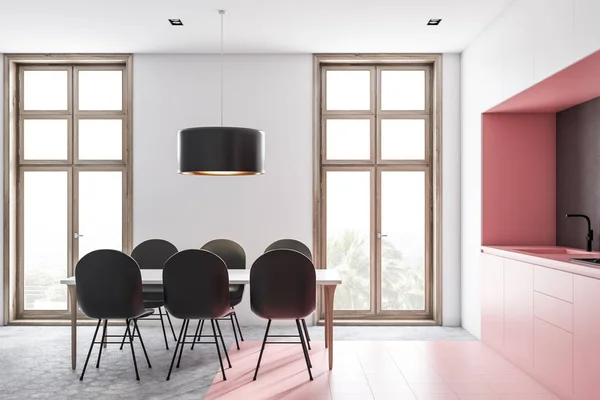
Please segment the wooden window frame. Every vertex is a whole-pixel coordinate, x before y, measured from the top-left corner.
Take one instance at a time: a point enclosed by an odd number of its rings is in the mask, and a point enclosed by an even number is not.
[[[314,91],[313,113],[314,117],[313,136],[313,251],[316,268],[325,268],[326,207],[323,201],[326,197],[325,170],[358,170],[371,171],[371,187],[377,187],[376,198],[371,200],[371,226],[381,226],[381,209],[375,209],[380,195],[381,172],[388,170],[422,170],[430,179],[426,189],[429,193],[426,197],[426,223],[430,228],[426,230],[426,254],[426,295],[430,300],[423,311],[404,311],[405,318],[399,319],[396,311],[391,312],[381,311],[380,296],[372,288],[380,278],[380,271],[371,267],[371,304],[376,304],[376,308],[365,313],[336,311],[336,325],[442,325],[442,247],[441,243],[442,221],[442,162],[441,157],[442,135],[442,97],[442,54],[316,54],[313,61]],[[363,111],[323,111],[326,100],[326,84],[324,71],[333,70],[371,69],[372,89],[381,83],[381,70],[422,68],[426,66],[426,83],[431,86],[426,92],[425,110],[415,111],[381,111],[380,106],[381,87],[371,91],[371,109]],[[373,161],[349,161],[325,160],[325,119],[330,118],[344,118],[374,118],[376,126],[375,133],[371,139]],[[406,118],[424,119],[430,134],[426,135],[426,160],[386,160],[382,163],[378,144],[381,139],[381,119],[401,119]],[[319,293],[318,298],[317,317],[318,323],[324,323],[323,294]],[[381,241],[371,239],[371,255],[373,261],[380,253]],[[377,319],[373,319],[375,310],[379,310]]]
[[[23,212],[19,203],[21,175],[28,170],[72,170],[68,184],[69,196],[69,210],[74,210],[73,200],[76,196],[78,171],[121,171],[123,175],[123,248],[126,252],[131,250],[133,239],[133,199],[132,195],[133,171],[132,147],[133,141],[133,58],[131,54],[20,54],[16,55],[6,54],[4,58],[4,226],[3,234],[4,266],[3,298],[4,302],[4,325],[13,325],[38,323],[62,325],[69,319],[69,311],[24,310],[22,281],[19,276],[22,272],[22,253],[19,249]],[[21,110],[19,94],[23,90],[21,72],[28,69],[69,70],[68,111],[31,111]],[[70,119],[68,135],[68,160],[24,160],[19,147],[22,142],[22,122],[23,118],[42,119],[66,118]],[[78,119],[121,119],[123,123],[122,160],[78,160]],[[122,70],[123,77],[122,109],[113,111],[78,111],[78,71],[87,69],[94,70]],[[76,260],[72,233],[76,215],[70,212],[68,224],[68,275],[72,274]]]

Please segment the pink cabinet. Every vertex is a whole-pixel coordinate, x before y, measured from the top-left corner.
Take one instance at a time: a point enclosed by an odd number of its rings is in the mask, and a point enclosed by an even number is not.
[[[574,280],[574,395],[581,400],[596,400],[600,398],[600,280],[575,275]]]
[[[534,317],[533,294],[533,265],[508,259],[504,259],[504,350],[509,357],[518,364],[524,366],[529,367],[533,367],[533,321]]]
[[[534,367],[535,375],[540,376],[547,382],[559,393],[569,394],[573,394],[573,334],[540,319],[534,318]]]
[[[504,280],[503,258],[481,253],[481,263],[482,291],[481,296],[482,312],[481,316],[482,330],[482,341],[491,347],[497,350],[502,350],[504,346],[504,288],[503,284]]]

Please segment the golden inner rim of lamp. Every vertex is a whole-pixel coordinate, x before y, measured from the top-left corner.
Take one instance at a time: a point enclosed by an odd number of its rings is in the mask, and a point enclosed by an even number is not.
[[[190,175],[195,175],[216,176],[231,176],[254,175],[258,175],[262,173],[254,171],[187,171],[185,172],[181,172],[181,174]]]

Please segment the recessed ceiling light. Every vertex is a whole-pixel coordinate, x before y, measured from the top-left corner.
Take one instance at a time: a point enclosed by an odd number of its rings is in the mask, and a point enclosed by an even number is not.
[[[435,18],[437,19],[430,19],[427,24],[428,25],[432,26],[436,26],[440,24],[442,20],[443,19],[439,19]]]
[[[171,25],[176,26],[183,26],[183,21],[182,23],[181,19],[168,19]]]

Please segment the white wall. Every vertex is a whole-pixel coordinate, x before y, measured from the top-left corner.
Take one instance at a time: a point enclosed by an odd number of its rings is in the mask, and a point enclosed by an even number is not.
[[[184,127],[198,125],[215,125],[219,123],[219,66],[217,57],[193,55],[135,55],[134,63],[134,243],[153,237],[167,238],[181,248],[198,247],[209,240],[223,236],[238,241],[246,250],[249,266],[270,242],[283,237],[294,237],[312,246],[312,55],[234,55],[225,57],[225,124],[262,128],[266,133],[266,174],[262,176],[225,178],[182,176],[176,173],[176,131]],[[458,217],[460,204],[459,165],[459,97],[460,55],[446,55],[444,59],[443,171],[444,261],[444,324],[460,325],[459,275],[460,249],[458,241],[460,230]],[[241,324],[262,323],[249,312],[249,295],[238,309]]]
[[[600,49],[600,26],[594,22],[600,11],[600,3],[596,0],[516,0],[502,13],[462,55],[461,92],[461,183],[461,209],[462,325],[476,336],[480,336],[481,325],[480,316],[480,297],[479,250],[481,243],[481,113],[588,55]]]
[[[460,272],[460,184],[460,129],[461,125],[460,116],[460,86],[461,58],[460,54],[444,54],[443,61],[442,129],[442,191],[443,197],[442,212],[443,236],[442,243],[443,321],[444,326],[461,326]]]
[[[266,175],[250,177],[206,177],[177,175],[176,134],[181,127],[219,125],[219,58],[214,56],[178,55],[135,55],[134,63],[134,244],[155,237],[170,240],[181,249],[198,248],[210,240],[221,237],[235,240],[245,248],[249,267],[271,242],[284,237],[296,238],[312,246],[312,57],[308,55],[258,56],[227,56],[224,69],[225,78],[224,95],[225,125],[254,127],[266,131]],[[249,295],[245,294],[238,315],[242,324],[259,322],[249,311]]]

